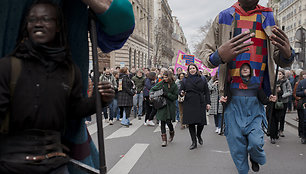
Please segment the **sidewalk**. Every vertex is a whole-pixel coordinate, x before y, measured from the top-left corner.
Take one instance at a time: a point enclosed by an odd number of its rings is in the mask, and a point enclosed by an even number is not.
[[[292,112],[287,112],[285,118],[285,120],[286,124],[287,124],[297,129],[298,128],[298,124],[297,117],[298,117],[297,115],[297,111],[290,111]]]

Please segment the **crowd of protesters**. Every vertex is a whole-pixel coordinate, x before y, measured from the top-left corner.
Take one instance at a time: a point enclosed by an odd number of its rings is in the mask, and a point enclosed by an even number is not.
[[[132,67],[130,71],[127,67],[105,68],[100,77],[100,81],[110,81],[116,92],[113,102],[107,107],[103,108],[103,113],[106,123],[113,125],[115,119],[120,122],[123,126],[128,127],[133,124],[129,120],[131,115],[135,118],[143,121],[145,126],[154,126],[158,123],[161,127],[162,137],[162,146],[167,146],[167,139],[165,125],[171,130],[169,131],[170,137],[169,142],[173,141],[174,133],[172,122],[176,121],[180,123],[180,129],[188,128],[191,136],[192,144],[189,149],[197,148],[197,143],[203,144],[201,133],[206,123],[206,113],[214,117],[215,129],[216,134],[222,135],[223,131],[221,129],[222,119],[223,106],[220,100],[220,96],[218,88],[218,72],[213,76],[206,70],[200,71],[197,66],[191,64],[185,73],[180,67],[174,72],[173,68],[150,68],[137,69]],[[266,119],[270,122],[271,128],[269,134],[271,139],[271,143],[275,144],[278,138],[285,136],[284,127],[286,113],[297,111],[296,121],[299,121],[298,135],[301,139],[302,143],[305,143],[305,130],[303,122],[304,121],[305,95],[300,91],[304,89],[300,82],[306,78],[306,71],[301,69],[293,70],[287,70],[281,69],[278,74],[277,81],[277,106],[280,102],[282,108],[274,107],[272,119]],[[167,109],[155,109],[150,100],[150,92],[163,88],[168,90],[175,85],[177,91],[173,94],[177,96],[171,100],[168,98],[170,104]],[[91,79],[89,78],[88,96],[91,96],[93,87]],[[168,89],[161,84],[166,84],[171,83]],[[193,97],[201,96],[197,94],[203,94],[203,97],[196,99]],[[197,81],[203,81],[203,84],[199,85]],[[91,120],[85,121],[88,125]],[[88,75],[92,77],[92,72]],[[199,113],[198,117],[195,113]]]

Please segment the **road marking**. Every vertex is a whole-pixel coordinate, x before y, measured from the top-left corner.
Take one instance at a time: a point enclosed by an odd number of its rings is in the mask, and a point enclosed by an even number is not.
[[[130,128],[122,127],[106,138],[106,139],[110,139],[115,138],[131,136],[134,132],[136,132],[137,129],[143,125],[143,120],[134,119],[131,121],[132,125],[128,127]]]
[[[211,150],[212,152],[221,153],[229,154],[231,152],[229,151],[225,151],[215,150]]]
[[[153,131],[156,132],[160,132],[161,131],[160,126],[156,126],[158,127]],[[177,124],[177,122],[172,122],[173,126],[174,130]],[[169,130],[168,126],[166,124],[166,130]]]
[[[97,123],[95,123],[87,127],[89,134],[92,135],[96,133],[97,131]],[[106,119],[103,119],[103,128],[107,127],[109,124],[110,123],[106,123],[105,120]],[[113,122],[114,124],[116,121],[116,119],[114,119]]]
[[[135,144],[119,161],[119,162],[115,164],[109,172],[106,173],[110,174],[128,174],[133,167],[142,155],[149,145],[150,144]]]

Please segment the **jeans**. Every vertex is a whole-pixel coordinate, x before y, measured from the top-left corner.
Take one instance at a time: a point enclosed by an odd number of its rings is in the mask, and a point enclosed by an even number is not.
[[[117,116],[118,112],[117,98],[116,100],[115,98],[112,102],[112,104],[111,102],[109,106],[110,112],[110,120],[114,120],[112,119]]]
[[[149,96],[145,97],[145,107],[146,109],[145,122],[148,120],[153,120],[154,117],[157,111],[155,108],[150,105],[149,97],[147,97]]]
[[[222,114],[220,113],[216,114],[214,114],[215,127],[221,128],[221,122]]]
[[[107,107],[103,107],[102,110],[103,114],[105,119],[108,119]]]
[[[143,93],[138,93],[140,94],[135,94],[137,95],[133,96],[133,106],[134,114],[136,117],[136,113],[139,117],[142,115],[143,103]],[[137,104],[138,106],[138,115],[137,112]]]
[[[176,120],[179,121],[180,121],[180,115],[178,103],[178,100],[176,100]]]
[[[125,113],[126,117],[127,120],[130,116],[131,108],[131,106],[121,106],[119,107],[120,109],[120,118],[123,118],[123,113]]]

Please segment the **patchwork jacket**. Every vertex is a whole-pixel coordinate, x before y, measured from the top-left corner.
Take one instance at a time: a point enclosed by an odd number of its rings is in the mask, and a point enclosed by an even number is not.
[[[234,33],[235,13],[235,9],[233,6],[220,12],[213,22],[211,28],[207,34],[203,44],[200,53],[200,58],[206,67],[210,68],[214,68],[219,66],[219,86],[220,96],[224,95],[224,86],[228,68],[227,63],[223,63],[220,58],[218,53],[218,49],[222,44],[226,42],[232,38]],[[289,59],[282,57],[278,48],[272,44],[269,38],[272,34],[272,27],[275,26],[275,22],[273,12],[269,11],[263,11],[261,16],[262,20],[262,27],[264,31],[267,36],[267,46],[268,58],[267,67],[266,67],[262,85],[266,95],[269,96],[273,87],[274,83],[275,72],[275,63],[281,67],[286,67],[290,66],[293,62],[295,54],[294,49]]]

